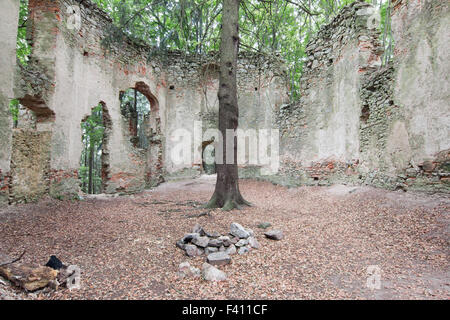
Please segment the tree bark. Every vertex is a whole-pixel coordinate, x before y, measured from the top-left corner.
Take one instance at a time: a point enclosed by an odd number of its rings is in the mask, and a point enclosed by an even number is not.
[[[93,192],[93,172],[94,158],[93,160],[94,154],[94,147],[93,143],[90,138],[89,160],[89,171],[88,190],[88,194],[92,194]]]
[[[88,164],[88,146],[87,137],[87,133],[85,133],[84,137],[84,141],[83,141],[85,145],[84,152],[84,167],[87,168]],[[83,192],[86,192],[86,177],[84,174],[83,179],[83,184],[82,188]]]
[[[227,161],[226,134],[227,130],[231,129],[235,132],[238,126],[238,116],[237,83],[236,79],[238,51],[239,45],[239,6],[240,0],[223,0],[222,29],[221,34],[220,57],[220,72],[218,98],[219,100],[219,130],[222,135],[222,139],[218,142],[223,144],[222,161],[217,161],[217,179],[214,193],[206,207],[211,208],[221,208],[228,211],[235,208],[239,208],[243,205],[250,205],[240,194],[238,182],[237,153],[237,140],[236,135],[233,140],[234,161]]]

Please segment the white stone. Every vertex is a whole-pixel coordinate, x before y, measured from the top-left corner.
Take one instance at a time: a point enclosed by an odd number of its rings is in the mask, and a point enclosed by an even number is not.
[[[265,231],[265,236],[270,239],[275,240],[280,240],[284,238],[283,232],[280,230],[271,230],[266,232]]]
[[[231,261],[231,257],[225,252],[215,252],[217,253],[212,253],[207,256],[207,261],[209,264],[216,265],[225,265],[230,263]]]
[[[250,250],[251,249],[247,246],[243,246],[245,247],[240,247],[238,251],[238,254],[241,255],[248,253]]]
[[[204,263],[202,267],[202,275],[204,280],[211,281],[223,281],[227,279],[227,275],[222,271],[211,265],[207,263]]]
[[[260,248],[260,244],[259,243],[255,237],[249,237],[248,239],[248,243],[251,247],[255,249],[259,249]]]
[[[250,234],[243,226],[238,223],[232,223],[230,227],[230,234],[232,234],[234,236],[242,239],[243,238],[247,238],[251,235]]]
[[[232,255],[236,254],[237,250],[235,245],[231,244],[225,251],[228,255]]]
[[[238,241],[235,245],[235,246],[240,247],[246,246],[249,242],[247,239],[242,239]]]

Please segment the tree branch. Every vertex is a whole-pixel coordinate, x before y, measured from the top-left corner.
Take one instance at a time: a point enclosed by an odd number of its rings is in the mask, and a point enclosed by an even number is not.
[[[21,260],[21,259],[24,255],[26,252],[26,250],[24,250],[21,255],[17,258],[9,262],[0,264],[0,267],[3,266],[17,262],[17,261]]]

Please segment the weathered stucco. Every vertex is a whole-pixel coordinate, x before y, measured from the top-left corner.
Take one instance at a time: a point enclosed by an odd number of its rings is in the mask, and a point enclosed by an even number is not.
[[[404,139],[397,142],[390,140],[391,149],[400,151],[386,154],[392,162],[401,161],[399,165],[394,165],[396,170],[416,169],[418,175],[408,177],[407,185],[420,188],[432,187],[449,189],[450,139],[450,84],[449,80],[450,70],[450,16],[449,3],[445,1],[434,1],[404,0],[395,2],[395,9],[392,20],[392,25],[395,44],[395,57],[394,102],[401,108]],[[396,137],[396,127],[392,125],[390,134]]]
[[[215,54],[204,56],[189,56],[176,52],[171,52],[148,59],[149,48],[138,44],[128,43],[121,45],[113,44],[108,47],[103,46],[112,20],[88,0],[81,3],[71,0],[47,1],[29,0],[30,17],[28,27],[32,48],[29,66],[20,68],[14,95],[36,115],[36,122],[30,126],[35,132],[49,133],[51,137],[51,154],[46,175],[48,181],[41,182],[53,197],[74,197],[79,191],[78,171],[82,146],[81,121],[91,113],[91,109],[101,102],[110,121],[103,149],[104,191],[110,193],[124,193],[135,192],[158,184],[165,178],[175,177],[185,174],[192,176],[200,173],[201,159],[178,165],[174,164],[170,155],[174,144],[170,139],[172,131],[183,128],[193,133],[195,121],[203,121],[202,131],[217,125],[218,104],[214,102],[217,92],[217,79],[206,71],[209,65],[217,64]],[[257,128],[271,123],[273,111],[287,101],[286,75],[279,57],[270,58],[254,54],[247,54],[240,58],[238,77],[240,84],[239,94],[242,113],[242,128],[250,127]],[[149,99],[151,106],[146,131],[150,145],[147,149],[139,149],[133,145],[127,119],[121,114],[119,93],[130,88],[136,88]],[[73,5],[79,5],[81,13],[80,28],[72,28]],[[22,176],[16,176],[14,184],[21,183],[28,178],[24,171]],[[12,201],[28,200],[13,196]],[[192,148],[201,148],[202,140]],[[36,192],[30,189],[30,200]]]
[[[11,180],[10,197],[16,201],[29,201],[36,200],[49,193],[49,174],[51,132],[39,132],[28,130],[14,130],[13,139],[13,146],[11,164]]]
[[[360,88],[363,77],[379,68],[381,64],[380,56],[382,52],[378,39],[379,14],[375,8],[365,2],[355,2],[342,10],[331,23],[321,28],[317,36],[307,46],[307,59],[301,81],[301,99],[299,103],[285,106],[280,110],[279,119],[281,134],[281,156],[282,164],[281,173],[287,184],[317,183],[327,183],[334,178],[341,178],[345,180],[352,180],[355,173],[354,167],[358,164],[360,145],[359,135],[361,108]]]
[[[165,168],[169,174],[175,174],[179,171],[191,167],[191,164],[174,164],[170,156],[176,144],[175,140],[171,140],[170,134],[179,129],[184,129],[194,137],[194,121],[201,121],[203,125],[201,129],[202,133],[211,128],[218,128],[218,76],[216,58],[216,54],[212,54],[206,57],[196,58],[185,58],[181,65],[179,57],[167,63],[167,80],[169,89],[166,98],[166,129],[168,142],[166,148]],[[275,128],[274,118],[279,107],[288,101],[288,95],[286,81],[286,72],[280,59],[276,56],[271,58],[263,55],[244,53],[240,55],[237,74],[238,84],[239,121],[239,128],[244,130],[251,129],[268,129]],[[202,146],[194,144],[191,151]],[[202,163],[193,161],[194,168]]]
[[[29,0],[30,15],[27,26],[32,52],[28,67],[18,67],[13,85],[18,12],[18,1],[5,0],[5,5],[1,12],[0,81],[0,203],[34,200],[46,194],[60,198],[77,196],[79,189],[78,171],[82,149],[81,121],[89,115],[93,107],[102,104],[106,129],[102,153],[103,191],[109,193],[130,193],[154,186],[164,180],[197,175],[202,171],[202,158],[194,158],[194,154],[211,143],[212,137],[201,137],[206,130],[218,126],[218,76],[217,53],[200,56],[192,56],[174,52],[149,56],[150,48],[137,43],[113,44],[106,48],[102,45],[107,37],[111,19],[89,1],[61,0],[47,1]],[[449,9],[444,1],[394,1],[392,17],[395,52],[394,63],[382,68],[378,11],[368,3],[358,1],[346,7],[310,41],[301,81],[301,101],[288,105],[288,85],[285,67],[280,57],[246,53],[240,55],[238,66],[239,129],[280,129],[280,168],[278,174],[261,176],[274,182],[288,185],[344,183],[362,183],[389,188],[449,191],[449,54]],[[128,119],[121,113],[119,94],[130,88],[135,88],[147,97],[151,106],[145,130],[150,147],[141,150],[135,146]],[[180,130],[193,141],[191,159],[185,163],[176,163],[171,155],[178,146],[173,134]],[[13,98],[18,98],[23,106],[18,128],[13,131],[7,103]],[[240,177],[261,177],[260,167],[247,163],[240,166]],[[81,10],[80,28],[71,28],[72,5],[79,5]],[[201,121],[200,140],[193,140],[197,133],[194,124]]]
[[[323,28],[308,46],[309,56],[301,82],[302,96],[300,103],[282,107],[279,114],[282,148],[281,152],[282,164],[280,175],[269,178],[274,181],[291,185],[308,184],[327,184],[339,181],[345,183],[364,183],[381,187],[449,192],[450,99],[449,94],[449,33],[448,28],[450,16],[448,3],[439,1],[395,1],[392,16],[392,29],[395,42],[394,63],[382,68],[379,57],[382,53],[379,42],[376,13],[369,4],[358,2],[344,8],[332,22]]]
[[[450,71],[449,62],[449,36],[448,25],[450,17],[448,3],[437,1],[395,1],[392,19],[392,26],[395,43],[394,63],[366,78],[361,92],[368,116],[366,121],[362,121],[361,127],[362,153],[360,168],[365,182],[382,187],[443,191],[449,191],[450,101],[448,75]]]
[[[2,34],[0,38],[0,204],[7,203],[9,192],[9,181],[10,169],[11,149],[12,121],[9,110],[9,101],[14,98],[13,89],[16,60],[16,47],[17,29],[19,13],[19,0],[3,0],[0,12],[0,30],[2,30]]]

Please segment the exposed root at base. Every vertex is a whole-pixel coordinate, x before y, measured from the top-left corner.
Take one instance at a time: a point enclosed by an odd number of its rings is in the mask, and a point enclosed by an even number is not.
[[[244,206],[252,206],[252,204],[244,199],[240,194],[238,197],[240,199],[234,199],[230,198],[225,201],[223,205],[220,205],[218,198],[216,194],[214,194],[210,200],[204,207],[204,208],[211,209],[220,208],[224,211],[229,211],[235,209],[241,210]]]

